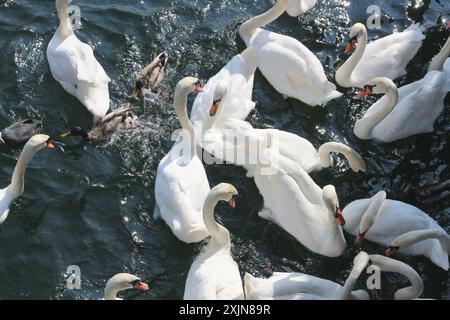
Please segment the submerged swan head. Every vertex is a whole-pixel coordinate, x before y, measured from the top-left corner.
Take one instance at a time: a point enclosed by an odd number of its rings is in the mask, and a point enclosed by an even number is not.
[[[209,113],[211,117],[214,117],[218,111],[223,98],[225,97],[228,91],[228,84],[226,81],[222,80],[216,85],[214,92],[213,103],[210,109]]]
[[[373,94],[385,94],[389,92],[393,92],[397,93],[398,89],[394,82],[388,78],[384,77],[379,77],[373,79],[366,84],[363,89],[358,95],[358,98],[361,98],[369,96]]]
[[[105,300],[116,300],[117,298],[116,296],[118,292],[130,289],[135,289],[143,291],[149,290],[149,286],[140,279],[140,278],[130,274],[124,273],[119,273],[114,276],[110,279],[108,281],[105,288],[105,297],[104,295]]]
[[[342,213],[342,210],[340,209],[338,197],[334,186],[330,185],[323,187],[322,199],[323,198],[324,203],[329,211],[331,213],[332,213],[338,225],[344,226],[345,224],[345,220]]]
[[[345,51],[346,54],[350,54],[352,53],[354,48],[358,43],[358,39],[360,35],[367,32],[367,30],[365,26],[361,23],[358,23],[352,26],[350,33],[350,38],[346,48]]]

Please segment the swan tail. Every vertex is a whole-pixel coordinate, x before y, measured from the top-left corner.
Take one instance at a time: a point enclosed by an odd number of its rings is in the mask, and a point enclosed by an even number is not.
[[[210,234],[204,225],[194,224],[196,225],[192,225],[184,240],[187,243],[197,243],[202,241],[209,236],[210,236]]]
[[[336,88],[335,88],[327,95],[322,104],[324,104],[328,103],[328,102],[341,97],[344,95],[342,93],[336,90]]]
[[[331,153],[339,153],[343,155],[347,160],[351,169],[355,172],[366,172],[366,166],[365,162],[361,156],[354,150],[348,146],[341,143],[332,142],[326,143],[322,145],[319,149],[319,161],[321,166],[325,168],[330,167],[332,163]]]

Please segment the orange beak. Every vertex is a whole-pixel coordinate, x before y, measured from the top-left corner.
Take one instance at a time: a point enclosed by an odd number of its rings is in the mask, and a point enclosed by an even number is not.
[[[203,88],[200,84],[196,84],[195,91],[195,93],[199,93],[204,92],[204,90]]]
[[[219,102],[217,101],[215,101],[212,105],[209,113],[211,117],[213,117],[217,114],[219,106]]]
[[[149,289],[149,288],[148,284],[141,282],[140,282],[134,286],[134,288],[139,290],[142,291],[148,291]]]
[[[372,93],[372,89],[370,87],[366,86],[365,86],[363,90],[360,92],[359,93],[357,96],[358,99],[361,99],[371,95]]]
[[[55,148],[54,144],[50,141],[48,141],[46,145],[48,149],[54,149]]]
[[[237,199],[233,198],[227,203],[233,208],[236,208],[236,200]]]
[[[348,55],[352,54],[354,47],[357,43],[357,40],[352,40],[350,41],[349,41],[346,47],[345,52]]]
[[[385,254],[387,256],[391,256],[395,254],[397,251],[398,253],[399,248],[391,247],[390,247],[386,249]]]
[[[338,225],[343,226],[347,223],[346,222],[342,213],[342,210],[340,209],[338,209],[337,213],[337,217],[336,217]]]

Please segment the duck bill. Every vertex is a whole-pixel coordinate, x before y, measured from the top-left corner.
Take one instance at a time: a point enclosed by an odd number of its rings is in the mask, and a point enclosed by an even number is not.
[[[236,200],[237,199],[233,198],[229,201],[228,200],[228,204],[233,208],[236,208]]]
[[[214,102],[211,107],[209,113],[211,117],[213,117],[217,114],[218,110],[218,102]]]
[[[60,135],[60,136],[62,139],[66,139],[70,137],[71,135],[71,131],[67,131],[69,132],[66,132]]]
[[[136,89],[135,88],[131,96],[131,97],[136,99],[139,98],[140,94],[141,94],[140,90]]]
[[[357,96],[358,99],[362,99],[371,95],[372,93],[371,89],[370,89],[366,87],[366,89],[365,87],[362,91],[361,90]]]
[[[141,282],[140,282],[133,287],[136,289],[142,291],[148,291],[149,289],[149,288],[148,284]]]

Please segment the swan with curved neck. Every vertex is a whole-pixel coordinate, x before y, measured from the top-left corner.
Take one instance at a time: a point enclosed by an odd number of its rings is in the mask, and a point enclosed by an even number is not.
[[[187,106],[188,94],[197,93],[203,91],[197,78],[187,77],[179,82],[175,90],[174,104],[176,113],[183,131],[169,152],[161,161],[158,167],[155,185],[155,197],[157,206],[154,213],[155,218],[162,218],[167,224],[178,239],[187,243],[192,243],[201,241],[209,235],[203,221],[202,214],[203,204],[210,190],[208,179],[203,164],[198,155],[199,151],[194,141],[195,135],[194,127],[188,117]]]
[[[184,300],[239,300],[244,299],[243,288],[238,265],[233,259],[231,255],[231,243],[229,231],[215,220],[214,213],[215,208],[220,201],[224,201],[234,208],[236,204],[234,198],[238,193],[235,187],[229,184],[222,183],[212,189],[206,199],[203,210],[203,216],[204,222],[211,236],[209,243],[195,260],[190,268],[185,287]]]
[[[402,139],[421,133],[434,132],[434,123],[443,110],[445,97],[450,90],[450,61],[448,57],[450,53],[450,37],[433,61],[426,76],[422,79],[397,89],[396,85],[389,79],[384,77],[371,79],[358,96],[362,98],[372,94],[387,94],[373,105],[369,109],[363,117],[355,123],[354,132],[361,139],[374,139],[383,142],[391,142]]]
[[[343,286],[331,281],[301,273],[275,273],[268,279],[261,279],[255,278],[247,273],[244,277],[246,298],[250,300],[369,300],[370,298],[366,291],[362,290],[353,291],[354,288],[360,276],[366,269],[369,263],[369,256],[366,252],[361,252],[354,258],[352,271]]]
[[[131,289],[136,289],[142,291],[149,291],[149,286],[145,283],[138,277],[127,273],[119,273],[109,279],[106,285],[104,292],[104,300],[123,300],[116,297],[119,292]]]
[[[255,60],[258,67],[264,76],[278,92],[288,97],[292,97],[312,106],[323,105],[330,101],[343,95],[336,90],[336,86],[329,82],[325,74],[323,66],[319,60],[310,50],[297,40],[293,38],[264,30],[262,27],[274,21],[282,15],[287,9],[291,9],[289,0],[277,0],[276,4],[268,11],[258,16],[252,18],[242,24],[239,30],[239,34],[249,48],[251,47],[255,48]]]
[[[448,254],[450,244],[448,235],[431,217],[419,209],[403,202],[386,199],[386,192],[381,191],[370,199],[355,200],[343,209],[343,215],[347,223],[343,229],[356,237],[355,244],[360,247],[365,239],[369,240],[387,247],[386,254],[393,254],[398,251],[403,254],[415,256],[423,255],[428,258],[435,264],[445,270],[449,270]]]
[[[423,30],[418,24],[414,24],[403,32],[395,33],[367,44],[368,36],[366,27],[362,23],[357,23],[351,28],[350,35],[350,40],[345,51],[350,55],[354,47],[357,43],[357,49],[352,55],[336,72],[336,80],[339,85],[343,87],[358,87],[362,88],[370,80],[377,77],[386,77],[392,80],[406,74],[406,67],[410,60],[415,56],[422,44],[424,37]]]
[[[411,300],[416,299],[423,294],[424,286],[423,281],[416,271],[412,268],[404,263],[390,258],[379,255],[371,255],[369,256],[371,263],[379,267],[382,272],[387,272],[398,273],[404,275],[408,279],[411,284],[411,286],[397,290],[394,296],[396,300]]]
[[[55,4],[57,10],[59,21],[59,25],[47,48],[47,58],[52,75],[62,86],[68,93],[76,97],[94,116],[94,123],[99,119],[105,116],[110,106],[110,101],[108,85],[110,80],[106,73],[95,57],[92,48],[88,45],[80,41],[76,36],[71,25],[68,9],[71,0],[56,0]]]
[[[39,134],[30,138],[30,139],[25,145],[15,167],[11,180],[11,184],[7,187],[1,190],[0,191],[0,224],[2,224],[7,218],[9,214],[9,208],[12,202],[23,194],[24,190],[25,172],[31,160],[37,152],[45,148],[54,148],[54,146],[50,140],[50,136]]]
[[[255,183],[264,199],[264,209],[258,214],[262,218],[274,222],[290,234],[311,251],[329,257],[338,257],[345,251],[346,243],[341,226],[345,224],[345,220],[342,216],[336,191],[333,186],[327,186],[322,189],[316,184],[300,165],[288,159],[280,158],[278,164],[269,164],[270,168],[258,168],[254,173]]]

